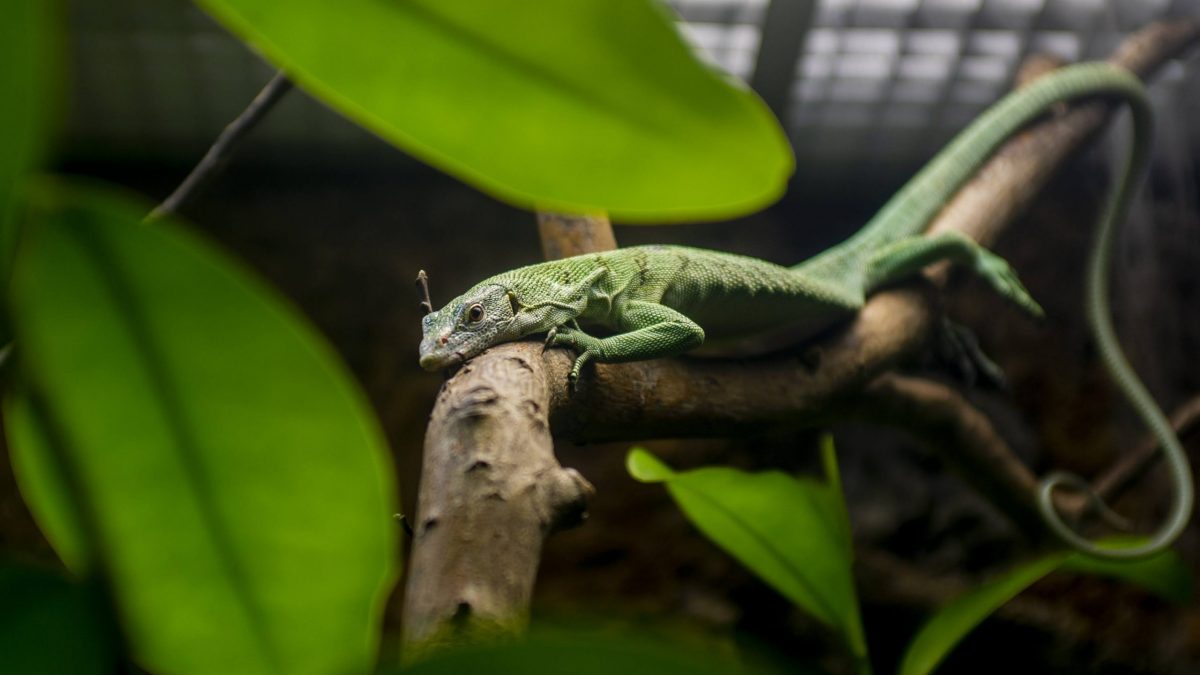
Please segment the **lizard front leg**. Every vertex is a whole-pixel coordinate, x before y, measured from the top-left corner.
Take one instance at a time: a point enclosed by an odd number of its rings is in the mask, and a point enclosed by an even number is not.
[[[704,342],[704,331],[700,326],[682,314],[666,306],[646,301],[629,301],[618,309],[617,326],[625,332],[602,338],[592,336],[577,328],[562,325],[548,337],[548,345],[570,347],[577,355],[569,378],[576,382],[584,365],[593,360],[601,362],[624,362],[651,359],[677,354],[699,346]]]

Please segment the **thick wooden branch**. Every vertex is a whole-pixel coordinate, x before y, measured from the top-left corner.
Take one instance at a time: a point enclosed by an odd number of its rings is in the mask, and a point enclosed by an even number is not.
[[[798,354],[761,360],[709,361],[681,358],[622,364],[600,364],[586,370],[577,391],[567,385],[572,355],[560,349],[544,351],[537,341],[502,344],[472,360],[447,382],[430,421],[405,611],[405,642],[427,644],[441,636],[460,636],[476,627],[519,625],[527,604],[544,535],[581,506],[591,488],[576,474],[559,468],[550,451],[550,434],[577,442],[660,437],[740,435],[772,425],[812,425],[855,414],[848,397],[864,390],[881,395],[907,381],[876,379],[925,343],[935,324],[935,294],[929,282],[919,281],[875,295],[855,318]],[[933,230],[956,229],[988,245],[1074,151],[1105,124],[1110,105],[1097,102],[1073,107],[1014,138],[939,215]],[[951,435],[964,443],[962,464],[970,474],[999,468],[1004,472],[987,491],[1024,521],[1031,518],[1026,502],[1031,476],[1015,472],[1002,442],[993,443],[964,411]],[[1154,24],[1129,38],[1112,60],[1145,78],[1199,37],[1200,24],[1193,21]],[[544,217],[545,240],[545,249],[551,257],[609,246],[587,233],[581,240],[568,235],[574,221]]]
[[[561,468],[554,456],[547,418],[549,407],[545,370],[535,366],[541,355],[535,352],[472,361],[443,386],[428,427],[403,619],[404,642],[425,648],[444,641],[460,641],[480,632],[514,632],[523,626],[544,538],[549,532],[582,519],[592,487],[574,470]]]
[[[927,284],[917,282],[876,296],[851,322],[823,340],[794,357],[732,361],[726,360],[666,359],[620,364],[599,364],[585,371],[578,390],[572,390],[567,379],[573,356],[563,349],[549,350],[542,361],[550,386],[552,427],[556,436],[579,442],[746,435],[768,426],[811,426],[828,420],[834,399],[855,391],[923,346],[934,319],[933,291]],[[519,352],[541,350],[540,344],[518,343],[504,348]]]
[[[409,659],[442,643],[469,641],[478,636],[518,632],[523,628],[543,543],[549,532],[578,523],[586,515],[587,499],[594,489],[574,470],[562,468],[555,457],[549,426],[550,394],[540,346],[525,344],[525,351],[495,352],[464,367],[442,387],[428,426],[403,617],[403,638]],[[559,257],[616,247],[611,225],[606,217],[539,214],[539,229],[546,254]]]

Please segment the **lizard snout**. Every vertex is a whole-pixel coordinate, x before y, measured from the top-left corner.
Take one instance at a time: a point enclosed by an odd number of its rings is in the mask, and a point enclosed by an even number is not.
[[[420,354],[419,363],[420,367],[425,370],[436,370],[439,364],[439,360],[435,354],[430,353]]]

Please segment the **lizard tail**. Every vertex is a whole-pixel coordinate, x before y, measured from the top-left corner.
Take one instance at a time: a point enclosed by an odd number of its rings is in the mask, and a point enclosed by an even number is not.
[[[1140,83],[1130,75],[1132,82],[1119,93],[1130,103],[1134,129],[1133,146],[1128,155],[1117,185],[1107,202],[1098,227],[1089,262],[1086,304],[1087,314],[1103,363],[1119,388],[1158,441],[1168,465],[1174,486],[1174,502],[1168,519],[1150,539],[1132,547],[1102,546],[1082,536],[1066,524],[1053,503],[1053,492],[1059,486],[1079,488],[1088,484],[1076,475],[1060,472],[1052,473],[1042,481],[1038,495],[1039,508],[1049,528],[1069,545],[1095,556],[1112,559],[1131,559],[1152,555],[1170,546],[1187,525],[1193,509],[1194,495],[1191,470],[1185,453],[1170,424],[1132,368],[1121,350],[1108,310],[1109,270],[1116,223],[1122,219],[1147,164],[1152,128],[1152,113]],[[1085,490],[1103,513],[1112,513],[1095,494]]]

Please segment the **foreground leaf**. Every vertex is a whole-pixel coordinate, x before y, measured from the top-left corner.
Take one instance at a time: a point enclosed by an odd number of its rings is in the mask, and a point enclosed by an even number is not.
[[[1102,560],[1080,553],[1057,553],[1019,567],[971,591],[942,608],[922,628],[910,644],[899,671],[903,675],[924,675],[933,671],[966,635],[997,609],[1034,583],[1055,570],[1079,572],[1107,576],[1139,585],[1174,603],[1187,604],[1192,596],[1192,579],[1187,566],[1176,552],[1168,550],[1149,558],[1138,560]]]
[[[736,469],[711,467],[677,473],[645,450],[634,448],[626,458],[630,475],[643,482],[662,482],[690,520],[704,534],[790,600],[841,633],[854,655],[862,661],[867,653],[853,584],[850,535],[830,445],[827,441],[825,451],[831,484],[795,478],[777,471],[747,473]]]
[[[382,439],[364,400],[326,345],[270,292],[209,246],[175,227],[147,227],[138,222],[147,209],[99,192],[49,185],[37,191],[14,274],[11,299],[24,384],[4,405],[20,488],[47,535],[72,569],[106,575],[136,657],[151,671],[176,673],[365,672],[373,661],[382,598],[393,580],[394,494]]]
[[[343,0],[334,4],[323,0],[197,0],[199,4],[322,101],[405,151],[485,191],[521,207],[573,211],[607,211],[617,220],[651,222],[723,218],[754,211],[781,196],[794,161],[779,123],[754,94],[696,61],[661,4],[651,0],[529,0],[498,2],[491,0]]]
[[[55,4],[41,0],[9,0],[5,5],[4,21],[0,21],[0,88],[4,101],[0,108],[0,191],[0,261],[7,270],[14,234],[12,217],[18,189],[45,149],[51,107],[50,102],[57,74],[56,36],[52,28],[52,15]]]
[[[44,675],[50,673],[70,673],[74,675],[106,675],[119,671],[119,639],[96,589],[85,584],[72,582],[53,572],[0,561],[0,671],[8,675]]]
[[[765,673],[762,669],[749,666],[712,649],[698,649],[694,646],[614,634],[601,631],[575,631],[535,629],[530,636],[514,642],[481,646],[458,647],[445,650],[400,671],[404,675],[458,675],[468,673],[486,673],[490,675],[611,675],[719,675]]]

